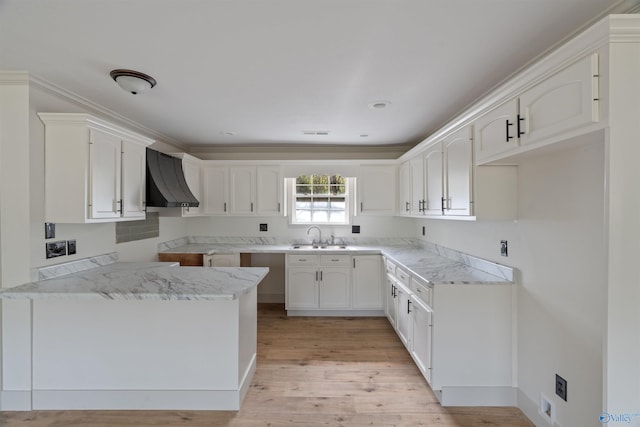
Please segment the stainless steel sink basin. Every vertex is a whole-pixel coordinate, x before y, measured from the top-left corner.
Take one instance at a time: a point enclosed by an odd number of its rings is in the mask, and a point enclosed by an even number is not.
[[[331,245],[305,244],[307,245],[304,244],[300,245],[295,245],[291,246],[291,249],[302,250],[343,250],[348,249],[348,245]]]

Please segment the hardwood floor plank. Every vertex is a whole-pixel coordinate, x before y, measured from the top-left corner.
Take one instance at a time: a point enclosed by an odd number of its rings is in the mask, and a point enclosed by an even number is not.
[[[0,412],[0,427],[127,427],[131,426],[248,427],[337,427],[392,426],[484,427],[491,426],[534,427],[517,408],[489,407],[442,407],[385,318],[337,318],[287,317],[281,304],[259,304],[257,370],[240,411],[58,411]]]

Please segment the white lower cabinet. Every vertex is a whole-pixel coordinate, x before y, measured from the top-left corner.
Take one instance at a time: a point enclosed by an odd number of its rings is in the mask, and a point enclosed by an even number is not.
[[[219,254],[203,255],[203,265],[206,267],[241,267],[240,256],[239,252],[233,254]]]
[[[427,381],[431,384],[431,360],[432,338],[432,311],[430,307],[422,302],[418,297],[412,295],[411,300],[411,317],[412,321],[411,328],[411,348],[410,352],[413,359]]]
[[[352,257],[353,272],[352,281],[352,307],[355,309],[377,309],[379,310],[384,308],[382,285],[382,257],[379,255],[360,255]]]
[[[446,284],[432,285],[395,266],[392,262],[386,261],[385,313],[400,339],[443,406],[507,406],[515,404],[516,390],[512,384],[513,356],[512,285],[508,284]]]
[[[351,270],[350,265],[351,257],[347,255],[287,255],[286,310],[338,309],[346,309],[350,308]]]

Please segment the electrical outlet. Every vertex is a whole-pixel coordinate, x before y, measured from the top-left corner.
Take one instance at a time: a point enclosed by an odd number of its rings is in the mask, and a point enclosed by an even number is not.
[[[555,391],[557,395],[565,401],[567,401],[567,381],[563,378],[556,374],[555,377]]]
[[[75,239],[73,240],[68,240],[67,243],[67,255],[71,255],[76,254],[76,241]]]
[[[66,241],[58,241],[54,242],[49,242],[45,243],[46,249],[46,259],[67,255],[66,248],[67,250]]]
[[[259,226],[259,231],[264,232],[268,231],[268,224],[264,223],[260,223]]]
[[[508,244],[507,240],[501,240],[500,243],[500,252],[501,256],[508,257]]]
[[[360,226],[358,225],[352,225],[352,233],[355,234],[359,234],[360,232]]]
[[[55,238],[55,223],[51,223],[47,222],[46,224],[45,222],[45,239]]]

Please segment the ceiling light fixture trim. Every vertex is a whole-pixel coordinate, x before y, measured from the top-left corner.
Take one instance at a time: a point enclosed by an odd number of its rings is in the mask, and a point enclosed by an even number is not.
[[[123,69],[115,69],[110,72],[110,75],[115,82],[124,90],[134,95],[147,92],[157,84],[156,80],[152,77],[144,73],[133,70]]]

